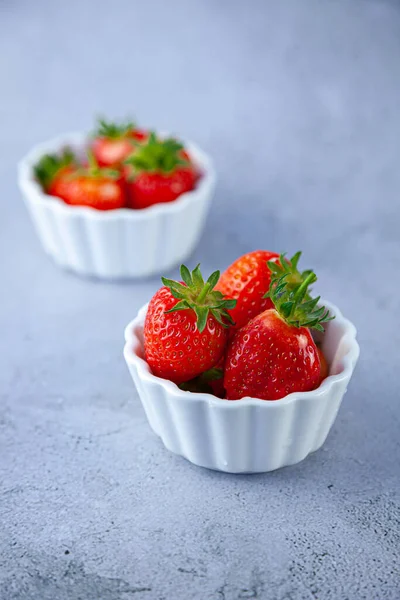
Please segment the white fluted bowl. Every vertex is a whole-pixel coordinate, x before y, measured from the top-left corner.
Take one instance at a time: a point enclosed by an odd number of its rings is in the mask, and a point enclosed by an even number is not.
[[[158,204],[142,210],[122,209],[99,211],[90,207],[69,206],[60,199],[47,195],[35,178],[33,168],[43,155],[49,153],[58,153],[67,145],[80,156],[89,142],[85,134],[76,133],[64,135],[45,143],[35,146],[19,164],[18,175],[19,186],[41,242],[44,249],[59,265],[83,275],[109,279],[117,279],[143,277],[165,272],[188,258],[196,246],[202,232],[211,199],[214,193],[216,177],[211,159],[193,143],[184,144],[202,175],[193,191],[187,192],[171,203]]]
[[[322,446],[333,424],[359,356],[359,346],[356,340],[356,330],[353,324],[342,316],[338,308],[328,302],[320,300],[336,318],[326,325],[326,331],[321,340],[322,348],[330,367],[330,374],[316,391],[293,393],[279,400],[271,401],[249,398],[233,401],[222,400],[209,394],[184,392],[171,382],[153,375],[143,355],[143,328],[147,305],[142,308],[135,319],[126,327],[124,356],[138,392],[150,425],[169,450],[184,457],[194,464],[211,469],[233,473],[249,473],[266,472],[297,463]]]

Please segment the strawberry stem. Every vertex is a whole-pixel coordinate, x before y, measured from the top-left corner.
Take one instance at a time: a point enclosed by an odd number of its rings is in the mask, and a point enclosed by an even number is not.
[[[88,148],[86,152],[87,157],[88,161],[88,167],[82,166],[78,169],[71,175],[72,177],[79,176],[94,177],[92,178],[101,177],[107,177],[115,180],[119,178],[120,174],[117,170],[104,167],[100,167],[93,152],[91,148]]]
[[[128,121],[120,123],[114,123],[101,118],[99,118],[97,130],[94,132],[93,137],[101,137],[105,138],[116,139],[127,136],[136,129],[136,124],[132,121]]]
[[[301,275],[297,270],[297,263],[301,254],[298,253],[288,262],[284,254],[280,254],[280,266],[270,262],[268,264],[271,271],[271,278],[270,287],[266,297],[269,297],[272,301],[276,310],[287,324],[298,328],[303,327],[314,328],[320,331],[324,331],[322,324],[331,320],[335,317],[329,315],[329,310],[324,307],[317,306],[321,297],[313,298],[309,295],[309,286],[317,280],[317,275],[311,270],[304,271]],[[293,275],[300,279],[297,283],[294,283]]]
[[[196,322],[198,330],[201,332],[205,329],[209,315],[211,315],[224,327],[234,324],[232,319],[227,310],[235,307],[237,300],[225,299],[221,292],[213,290],[219,279],[220,271],[213,272],[205,283],[198,264],[191,273],[185,265],[181,265],[180,272],[183,283],[162,277],[163,284],[170,289],[171,293],[178,301],[172,309],[165,311],[168,313],[180,310],[193,310],[196,315]]]
[[[315,282],[317,278],[313,272],[310,272],[306,278],[298,287],[295,292],[295,298],[297,302],[301,302],[306,294],[310,285]]]
[[[141,171],[166,173],[170,173],[176,169],[180,165],[184,166],[190,164],[182,157],[182,153],[184,146],[174,138],[159,139],[154,131],[151,131],[146,142],[142,143],[138,148],[124,163],[130,165],[137,171]]]
[[[92,150],[90,148],[87,150],[87,154],[89,169],[92,175],[94,176],[98,174],[100,169],[94,154]]]
[[[267,264],[274,278],[280,277],[286,274],[287,276],[285,280],[289,288],[295,288],[303,282],[312,271],[308,270],[300,272],[297,267],[300,258],[302,253],[298,251],[288,260],[285,254],[281,255],[278,262],[268,261]],[[305,296],[310,299],[308,291]],[[268,297],[269,292],[267,292],[264,297]]]
[[[210,284],[207,282],[204,286],[197,299],[197,302],[200,304],[204,301],[208,293],[210,288]]]

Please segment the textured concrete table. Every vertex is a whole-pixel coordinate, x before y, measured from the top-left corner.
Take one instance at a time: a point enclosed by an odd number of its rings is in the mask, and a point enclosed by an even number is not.
[[[0,600],[231,600],[257,598],[272,600],[399,599],[399,404],[400,124],[400,5],[393,1],[318,0],[242,1],[185,0],[166,2],[6,2],[0,4],[1,125],[0,312]],[[160,284],[158,279],[115,285],[83,280],[54,268],[39,246],[15,185],[15,163],[34,143],[64,131],[91,127],[94,112],[119,116],[134,111],[142,121],[192,138],[214,155],[219,174],[219,186],[206,231],[190,264],[201,261],[206,271],[225,266],[240,253],[251,249],[304,250],[305,262],[319,271],[319,291],[336,303],[357,324],[363,354],[336,423],[323,449],[297,466],[261,476],[232,476],[202,470],[167,452],[149,428],[122,358],[123,327]]]

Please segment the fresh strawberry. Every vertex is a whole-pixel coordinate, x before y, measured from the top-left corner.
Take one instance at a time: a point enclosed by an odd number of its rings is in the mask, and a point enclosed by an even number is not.
[[[107,173],[103,174],[101,170],[96,174],[91,173],[89,169],[86,173],[78,174],[72,174],[69,180],[64,183],[65,187],[62,198],[67,204],[79,206],[88,206],[102,211],[116,209],[125,207],[126,201],[123,184],[120,179]]]
[[[74,171],[74,167],[64,167],[55,177],[50,185],[48,189],[48,194],[52,196],[56,196],[60,198],[64,198],[68,193],[70,186],[70,181]]]
[[[288,283],[298,266],[295,260],[295,267],[286,266],[284,273],[275,275],[275,263],[268,262],[272,275],[268,295],[275,307],[264,311],[235,333],[228,348],[225,366],[224,384],[228,399],[235,400],[248,396],[268,400],[277,400],[292,392],[308,391],[314,389],[320,384],[321,366],[317,347],[310,333],[310,327],[323,331],[322,324],[330,320],[329,311],[324,307],[317,307],[320,298],[309,299],[308,287],[317,280],[315,274],[310,270],[303,281],[296,285]],[[280,255],[280,263],[288,265],[284,255]]]
[[[213,394],[214,395],[220,398],[225,398],[226,392],[224,386],[224,379],[225,357],[225,352],[220,360],[212,370],[207,372],[208,374],[208,382]],[[228,344],[229,342],[229,334],[228,336]],[[230,328],[228,334],[232,329]]]
[[[219,271],[214,272],[205,283],[198,266],[191,272],[182,264],[181,271],[182,283],[162,278],[164,286],[156,292],[149,304],[144,327],[144,347],[146,360],[156,376],[168,379],[178,384],[189,381],[216,365],[224,353],[227,340],[230,318],[226,309],[233,307],[235,300],[225,300],[222,294],[214,290],[219,277]]]
[[[226,393],[223,386],[223,369],[219,367],[218,365],[208,370],[187,382],[179,384],[180,389],[196,393],[208,393],[223,399]]]
[[[271,272],[267,265],[267,261],[276,260],[279,258],[279,254],[272,252],[260,250],[245,254],[239,258],[223,272],[216,287],[224,296],[238,300],[235,307],[230,313],[236,328],[240,328],[247,323],[255,316],[267,308],[273,307],[270,299],[263,297],[269,288],[271,276]]]
[[[93,157],[89,156],[89,167],[79,167],[71,161],[55,170],[55,156],[45,155],[35,168],[36,175],[48,193],[61,198],[66,204],[81,206],[88,206],[101,210],[108,210],[126,207],[126,199],[123,182],[119,172],[98,167]],[[66,158],[64,154],[61,159],[66,163]]]
[[[321,369],[320,370],[320,377],[319,384],[321,384],[324,379],[329,375],[329,369],[327,361],[320,347],[317,347],[318,354],[320,362]]]
[[[104,120],[99,120],[99,124],[97,129],[94,134],[94,139],[92,143],[92,150],[99,166],[110,167],[119,167],[127,157],[135,151],[139,144],[144,142],[148,136],[147,132],[137,128],[133,122],[129,122],[120,124],[111,123]]]
[[[310,271],[299,272],[297,266],[301,253],[297,253],[289,261],[285,258],[283,264],[280,263],[278,254],[274,252],[258,250],[246,254],[236,260],[221,276],[216,288],[226,296],[237,300],[236,307],[230,313],[237,329],[248,323],[252,318],[268,308],[273,307],[272,300],[264,295],[269,289],[272,273],[275,277],[287,273],[287,282],[289,286],[294,286],[302,282]],[[271,267],[270,269],[267,264],[269,260]]]
[[[34,167],[34,171],[36,178],[41,185],[44,191],[52,195],[58,195],[57,191],[62,185],[65,175],[69,174],[77,168],[77,161],[71,149],[66,146],[59,155],[53,154],[45,154]]]
[[[224,373],[223,371],[219,371],[219,376],[209,380],[209,384],[212,391],[212,394],[217,397],[222,399],[225,398],[226,394],[223,381],[224,381]]]
[[[183,145],[173,138],[159,139],[152,131],[148,140],[125,161],[126,166],[125,173],[128,189],[129,203],[132,208],[142,209],[155,204],[171,202],[184,193],[192,190],[195,186],[197,174],[192,162],[187,160],[182,153],[184,150]]]

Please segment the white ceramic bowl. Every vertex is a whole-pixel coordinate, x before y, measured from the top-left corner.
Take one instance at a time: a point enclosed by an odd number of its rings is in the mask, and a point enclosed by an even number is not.
[[[194,464],[216,470],[234,473],[248,473],[267,472],[302,461],[308,454],[320,448],[324,442],[333,424],[359,356],[359,348],[356,338],[356,329],[335,306],[325,301],[321,301],[336,318],[326,325],[326,331],[321,340],[322,348],[330,367],[330,374],[315,391],[290,394],[282,399],[274,401],[246,398],[236,401],[227,401],[208,394],[193,393],[181,391],[174,383],[154,376],[143,357],[143,327],[147,306],[142,307],[135,319],[126,327],[124,355],[151,427],[169,450],[184,457]]]
[[[19,185],[44,249],[59,265],[83,275],[109,279],[143,277],[167,271],[189,257],[199,240],[215,188],[216,178],[211,159],[194,144],[184,143],[202,174],[195,190],[181,195],[175,202],[155,205],[142,210],[121,209],[101,211],[88,207],[69,206],[59,199],[45,194],[34,176],[33,167],[45,153],[59,153],[63,147],[69,146],[81,156],[89,140],[85,134],[68,134],[34,147],[20,163],[18,174]]]

